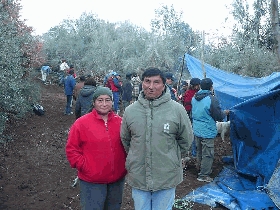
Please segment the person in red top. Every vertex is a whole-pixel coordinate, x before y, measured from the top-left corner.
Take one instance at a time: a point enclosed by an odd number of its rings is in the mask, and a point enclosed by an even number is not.
[[[91,112],[84,115],[76,120],[71,127],[69,133],[65,150],[67,158],[72,168],[77,168],[80,187],[80,201],[82,209],[100,209],[117,210],[121,208],[122,198],[125,176],[127,172],[125,166],[126,153],[121,142],[120,133],[122,118],[112,111],[112,91],[106,87],[99,86],[93,95],[93,108]]]
[[[191,113],[192,107],[191,102],[193,97],[200,89],[200,81],[202,81],[198,78],[192,78],[190,81],[189,89],[185,92],[183,104],[187,112],[191,122],[192,124],[192,117]],[[190,153],[194,157],[196,157],[196,144],[195,140],[193,140]]]
[[[192,107],[191,102],[192,99],[196,92],[198,92],[199,89],[200,91],[200,79],[198,78],[192,78],[190,81],[189,89],[186,91],[183,97],[184,99],[183,104],[189,116],[191,121],[192,121],[191,112]]]

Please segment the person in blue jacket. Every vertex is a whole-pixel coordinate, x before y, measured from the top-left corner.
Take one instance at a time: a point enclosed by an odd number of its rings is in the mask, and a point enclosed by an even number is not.
[[[71,115],[74,113],[70,110],[72,109],[71,105],[73,94],[74,89],[76,84],[76,81],[74,77],[73,78],[74,70],[70,70],[64,80],[64,92],[67,98],[67,101],[65,109],[65,115]]]
[[[47,77],[51,72],[51,66],[45,65],[41,67],[41,71],[42,79],[43,83],[46,84]]]
[[[212,166],[214,158],[214,141],[217,134],[216,121],[222,121],[229,114],[229,110],[222,110],[219,103],[218,99],[213,95],[213,83],[210,78],[206,78],[201,80],[200,85],[201,89],[195,94],[191,101],[192,107],[193,132],[197,147],[197,168],[199,171],[197,181],[212,182],[213,180],[210,176],[212,170]]]

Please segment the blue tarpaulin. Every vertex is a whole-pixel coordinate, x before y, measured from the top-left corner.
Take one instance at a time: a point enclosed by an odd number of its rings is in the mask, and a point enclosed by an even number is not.
[[[203,70],[201,61],[186,53],[185,58],[185,64],[192,78],[195,77],[202,79],[205,71],[206,77],[211,78],[214,84],[215,95],[218,97],[220,102],[223,109],[228,109],[237,104],[256,96],[264,94],[271,90],[280,88],[280,72],[276,72],[266,77],[258,78],[241,76],[233,73],[228,72],[215,68],[208,64],[204,64],[204,72]]]
[[[204,186],[185,196],[183,199],[205,204],[213,207],[218,203],[230,209],[237,210],[253,209],[257,210],[268,209],[276,209],[280,208],[280,108],[280,73],[274,73],[269,76],[261,78],[244,77],[223,71],[205,64],[206,76],[213,80],[215,93],[221,104],[221,108],[230,109],[230,137],[233,153],[232,162],[215,178],[213,182]],[[190,55],[185,55],[185,61],[186,65],[192,77],[203,78],[203,74],[201,62]]]

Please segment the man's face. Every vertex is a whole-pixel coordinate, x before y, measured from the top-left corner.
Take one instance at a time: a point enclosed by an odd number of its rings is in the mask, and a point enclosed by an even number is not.
[[[166,78],[166,83],[169,85],[171,85],[173,81],[172,80],[171,78]]]
[[[162,80],[160,76],[158,74],[157,76],[145,77],[142,84],[142,88],[144,92],[145,97],[149,100],[155,99],[159,97],[162,93],[164,91],[165,85]]]

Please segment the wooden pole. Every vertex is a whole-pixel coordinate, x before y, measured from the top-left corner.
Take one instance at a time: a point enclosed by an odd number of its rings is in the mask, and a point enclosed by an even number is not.
[[[203,77],[206,78],[206,73],[204,63],[204,53],[205,39],[205,33],[203,30],[202,37],[202,47],[201,58],[201,62],[203,74]]]

